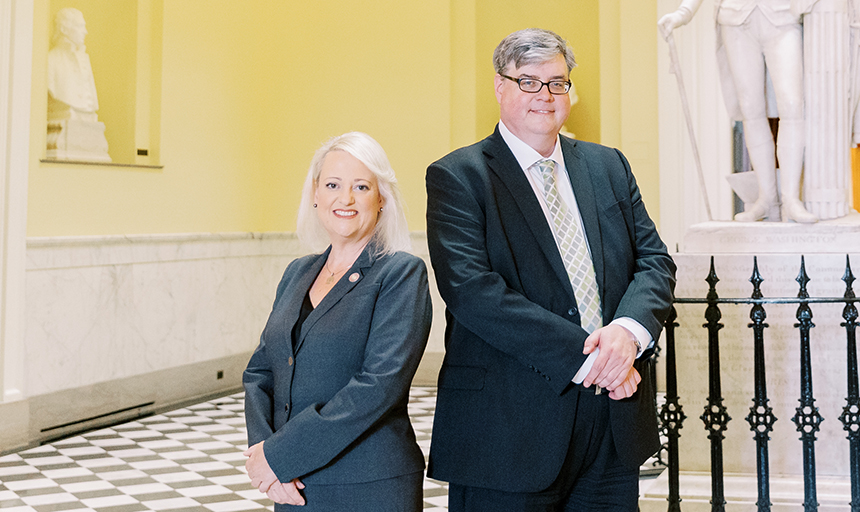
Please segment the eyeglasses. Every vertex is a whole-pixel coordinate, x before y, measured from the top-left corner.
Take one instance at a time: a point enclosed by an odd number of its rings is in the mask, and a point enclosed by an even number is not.
[[[571,81],[553,80],[546,83],[534,78],[514,78],[500,73],[499,75],[506,79],[516,82],[518,85],[520,90],[527,93],[538,93],[546,85],[548,90],[552,95],[560,95],[567,94],[571,86]]]

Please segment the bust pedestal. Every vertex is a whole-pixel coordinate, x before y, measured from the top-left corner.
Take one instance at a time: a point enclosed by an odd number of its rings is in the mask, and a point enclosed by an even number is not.
[[[108,153],[108,145],[104,134],[105,126],[103,122],[77,119],[64,119],[62,120],[49,120],[47,124],[47,148],[46,155],[47,159],[105,162],[112,162]]]

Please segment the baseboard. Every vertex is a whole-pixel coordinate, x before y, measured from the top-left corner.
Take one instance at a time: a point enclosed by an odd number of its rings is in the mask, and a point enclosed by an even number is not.
[[[88,431],[181,407],[186,404],[195,403],[241,390],[242,373],[250,357],[250,352],[158,371],[150,373],[32,397],[27,400],[29,412],[28,444],[36,445]]]

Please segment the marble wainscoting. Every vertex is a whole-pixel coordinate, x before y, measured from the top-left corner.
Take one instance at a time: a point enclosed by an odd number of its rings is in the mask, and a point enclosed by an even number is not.
[[[184,401],[240,387],[242,370],[255,346],[273,301],[276,286],[286,265],[300,254],[299,243],[293,234],[194,234],[56,238],[32,238],[28,240],[26,280],[26,394],[29,398],[30,440],[51,438],[98,423],[114,421],[120,416],[137,415]]]
[[[676,297],[704,298],[708,291],[707,279],[711,254],[719,281],[715,287],[720,298],[748,298],[752,293],[753,259],[756,255],[765,298],[798,297],[799,286],[796,280],[803,255],[809,281],[807,288],[811,297],[842,297],[845,290],[843,276],[848,254],[856,273],[860,268],[860,220],[856,213],[849,219],[839,219],[808,226],[790,223],[752,223],[715,222],[694,226],[685,238],[685,252],[673,255],[678,266]],[[815,445],[815,460],[820,510],[846,510],[850,500],[848,439],[839,418],[847,399],[847,343],[841,304],[811,304],[814,326],[810,333],[812,375],[815,404],[823,418]],[[771,495],[776,510],[801,510],[803,501],[803,455],[801,438],[792,419],[800,402],[800,331],[796,328],[798,304],[767,304],[764,337],[768,401],[777,419],[769,440]],[[749,304],[722,304],[719,337],[722,396],[730,418],[723,443],[726,496],[732,510],[754,510],[756,498],[756,445],[747,419],[754,395],[754,353]],[[693,503],[707,504],[710,497],[710,442],[700,416],[706,407],[709,388],[708,332],[704,327],[706,305],[677,305],[679,325],[675,330],[678,392],[686,416],[680,440],[681,495],[684,509],[699,510]],[[666,485],[658,485],[646,495],[660,502],[665,511]],[[661,367],[658,374],[662,381],[666,369]]]
[[[87,237],[29,238],[27,247],[25,349],[26,400],[0,405],[0,453],[52,439],[238,389],[241,385],[241,375],[270,311],[276,287],[288,262],[306,253],[293,233],[221,233]],[[427,263],[434,306],[434,322],[431,339],[414,382],[434,386],[443,355],[444,307],[436,289],[424,233],[412,233],[414,252]]]

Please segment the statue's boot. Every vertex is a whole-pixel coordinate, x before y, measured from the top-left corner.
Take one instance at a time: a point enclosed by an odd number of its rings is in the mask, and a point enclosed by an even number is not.
[[[806,209],[800,199],[800,192],[801,176],[803,165],[804,143],[804,129],[802,120],[780,120],[778,135],[777,153],[780,166],[780,190],[782,213],[782,221],[792,221],[799,223],[814,223],[818,221],[817,217]]]
[[[751,165],[756,175],[758,186],[758,199],[750,206],[746,207],[744,212],[736,214],[734,220],[742,222],[752,222],[779,215],[779,203],[777,191],[776,176],[775,147],[767,118],[744,120],[744,134]]]

